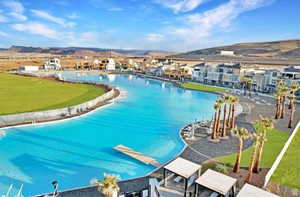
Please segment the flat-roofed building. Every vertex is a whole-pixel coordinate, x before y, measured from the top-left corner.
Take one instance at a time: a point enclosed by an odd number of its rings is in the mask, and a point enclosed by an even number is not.
[[[39,71],[39,67],[37,66],[20,66],[19,69],[19,71],[24,72],[34,72]]]
[[[196,185],[196,197],[207,196],[205,195],[220,197],[218,196],[225,197],[234,197],[236,188],[237,179],[231,177],[215,171],[209,169],[203,174],[195,181]]]
[[[236,197],[279,197],[279,196],[272,193],[268,192],[264,190],[254,186],[246,183],[242,188]]]
[[[225,56],[234,56],[235,55],[234,51],[222,50],[220,51],[220,55]]]

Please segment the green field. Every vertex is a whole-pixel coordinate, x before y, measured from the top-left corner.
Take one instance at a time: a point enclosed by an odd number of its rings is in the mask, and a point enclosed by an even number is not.
[[[222,93],[226,91],[226,89],[224,88],[217,87],[205,85],[198,83],[191,82],[187,83],[182,83],[181,85],[182,87],[196,90],[209,92],[213,92]]]
[[[26,112],[38,111],[61,108],[76,105],[95,98],[101,95],[106,91],[98,87],[92,85],[82,84],[75,84],[65,83],[49,80],[31,77],[26,77],[9,74],[0,73],[0,115],[12,114]]]
[[[298,189],[300,192],[300,177],[299,179],[300,173],[300,166],[299,162],[300,152],[300,128],[293,140],[284,156],[275,172],[270,180],[281,185],[287,186],[288,187]]]
[[[263,167],[271,167],[275,160],[278,155],[283,147],[289,136],[287,133],[274,129],[272,129],[267,135],[267,141],[265,144],[262,158],[261,165]],[[241,166],[247,167],[249,164],[251,156],[253,150],[253,146],[251,146],[251,147],[243,151],[242,157]],[[222,162],[227,163],[231,165],[234,165],[236,158],[236,154],[231,154],[233,155],[230,155],[218,158],[216,159]]]

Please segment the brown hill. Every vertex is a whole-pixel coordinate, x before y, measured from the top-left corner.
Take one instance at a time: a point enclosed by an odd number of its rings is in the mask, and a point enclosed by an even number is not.
[[[180,54],[177,56],[188,56],[193,57],[204,55],[219,55],[222,50],[230,51],[234,51],[234,53],[238,56],[243,56],[248,57],[252,56],[261,57],[274,57],[299,58],[300,56],[300,40],[286,40],[284,41],[264,42],[244,43],[240,43],[232,45],[226,46],[216,47],[198,50]]]

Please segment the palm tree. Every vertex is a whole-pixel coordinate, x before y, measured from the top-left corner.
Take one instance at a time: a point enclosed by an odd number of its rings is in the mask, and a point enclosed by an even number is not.
[[[291,95],[295,95],[295,92],[299,90],[300,88],[300,86],[298,82],[293,82],[290,88],[291,92]],[[292,103],[290,99],[289,105],[289,109],[293,108],[292,107]]]
[[[275,117],[273,118],[278,119],[280,114],[281,108],[280,110],[281,106],[281,95],[279,91],[277,91],[276,95],[275,93],[276,101],[276,106]]]
[[[235,128],[235,111],[236,103],[240,102],[239,101],[239,98],[236,96],[232,96],[232,100],[231,100],[233,104],[232,105],[232,110],[230,124],[230,128]]]
[[[218,102],[220,109],[219,107],[217,119],[216,130],[217,135],[218,135],[220,128],[220,124],[221,112],[221,108],[225,101],[224,102],[224,98],[221,98],[217,100],[217,104]]]
[[[267,132],[274,127],[274,124],[272,119],[266,117],[260,116],[260,120],[257,122],[255,126],[257,134],[258,133],[260,133],[258,140],[259,145],[257,155],[255,160],[254,169],[253,167],[253,172],[257,173],[259,172],[259,168],[262,156],[264,145],[264,144],[267,140]]]
[[[241,79],[241,83],[243,87],[244,91],[244,96],[246,96],[247,92],[247,87],[246,89],[247,86],[246,81],[246,77],[242,77]]]
[[[231,118],[232,108],[233,102],[233,98],[234,96],[233,95],[229,95],[228,104],[229,104],[229,108],[228,115],[226,120],[226,124],[227,128],[230,128]]]
[[[221,106],[219,102],[217,101],[214,105],[215,112],[214,116],[213,125],[211,139],[213,139],[213,140],[217,138],[217,128],[218,122],[217,122],[219,118],[220,114],[220,110]]]
[[[227,108],[227,103],[229,102],[230,96],[231,95],[224,95],[224,101],[223,116],[223,128],[221,136],[224,138],[225,136],[226,138],[226,130],[227,132],[226,128],[227,130],[226,126],[226,122]]]
[[[251,157],[249,166],[248,171],[247,178],[246,176],[245,182],[250,183],[253,175],[253,170],[255,162],[256,157],[258,150],[259,143],[258,142],[258,138],[259,138],[257,133],[253,133],[251,136],[251,137],[254,141],[254,145],[255,143]]]
[[[251,91],[253,83],[253,80],[249,78],[248,78],[247,82],[248,94],[250,98],[251,96]]]
[[[119,188],[117,183],[118,179],[118,176],[114,175],[111,175],[104,173],[104,180],[102,181],[96,180],[92,180],[92,183],[97,185],[98,187],[98,191],[100,192],[107,197],[113,197],[115,193],[119,191]]]
[[[248,130],[244,128],[239,129],[235,128],[232,132],[233,136],[237,137],[239,142],[238,145],[238,150],[235,164],[233,170],[233,172],[238,173],[240,169],[240,164],[242,155],[242,151],[244,142],[244,140],[250,137],[251,136]]]
[[[281,107],[280,118],[283,119],[284,117],[285,107],[285,103],[286,97],[290,91],[290,89],[286,87],[282,87],[280,91],[282,96],[281,103]]]
[[[288,128],[292,128],[292,124],[294,117],[295,110],[295,106],[294,102],[295,102],[296,97],[294,94],[288,97],[290,101],[291,106],[290,110],[291,109],[289,121],[288,126]]]

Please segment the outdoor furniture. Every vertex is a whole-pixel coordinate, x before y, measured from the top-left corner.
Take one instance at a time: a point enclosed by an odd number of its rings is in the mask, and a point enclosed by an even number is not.
[[[268,192],[264,190],[249,184],[245,184],[240,191],[237,196],[238,197],[279,197],[279,196],[272,193]]]
[[[206,172],[195,181],[196,183],[195,187],[196,195],[194,196],[198,197],[199,187],[205,188],[212,191],[217,193],[225,197],[233,197],[235,192],[235,186],[237,182],[237,179],[228,176],[218,172],[208,169]]]
[[[212,194],[208,197],[218,197],[219,194],[215,192],[211,193]]]
[[[163,174],[164,178],[164,187],[166,184],[166,172],[169,171],[183,178],[184,180],[184,197],[186,197],[188,185],[188,182],[191,177],[197,177],[200,173],[202,166],[193,162],[187,160],[180,157],[178,157],[165,166],[164,165],[164,170]]]
[[[177,176],[174,180],[174,182],[179,183],[183,178],[181,176]]]

